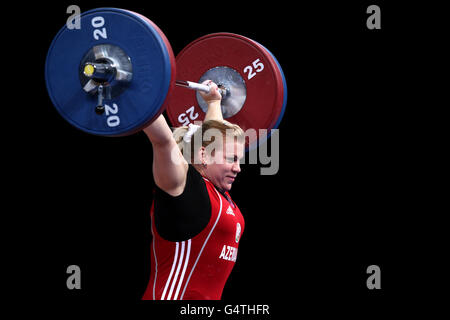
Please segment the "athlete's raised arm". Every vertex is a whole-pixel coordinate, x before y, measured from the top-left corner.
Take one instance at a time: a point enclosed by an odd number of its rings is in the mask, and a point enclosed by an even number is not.
[[[144,129],[144,131],[151,142],[153,149],[153,175],[155,183],[158,187],[174,197],[182,193],[185,185],[188,165],[177,145],[169,126],[163,115],[160,115],[157,119]]]
[[[211,88],[209,93],[207,95],[203,92],[199,91],[200,94],[206,103],[208,107],[205,117],[205,121],[212,120],[222,121],[224,120],[221,108],[221,101],[222,97],[219,92],[218,87],[215,83],[210,80],[207,80],[202,83],[207,85]]]

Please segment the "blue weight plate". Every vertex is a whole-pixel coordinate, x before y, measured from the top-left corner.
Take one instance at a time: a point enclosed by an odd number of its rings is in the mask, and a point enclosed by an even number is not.
[[[77,128],[91,134],[109,136],[118,136],[129,135],[142,129],[158,116],[161,112],[170,88],[174,81],[173,72],[170,53],[161,36],[153,27],[129,11],[112,8],[101,8],[88,11],[81,14],[81,29],[70,30],[65,26],[61,29],[52,42],[47,55],[45,69],[46,86],[50,97],[54,105],[63,118]],[[132,66],[132,79],[124,91],[110,99],[104,99],[105,111],[102,115],[96,114],[97,96],[84,91],[80,78],[80,64],[86,55],[93,47],[100,45],[110,45],[114,47],[118,47],[128,56]]]
[[[273,55],[271,51],[266,48],[266,47],[259,43],[257,43],[261,46],[271,55],[273,59],[276,63],[281,74],[283,85],[283,105],[281,111],[275,124],[272,128],[273,129],[277,129],[284,115],[287,103],[287,85],[284,73],[282,68],[275,56]]]
[[[283,87],[283,94],[282,107],[277,117],[276,121],[274,121],[272,126],[269,128],[267,136],[263,137],[260,137],[259,144],[261,144],[271,137],[272,133],[271,129],[277,129],[284,115],[287,103],[287,85],[284,73],[281,66],[278,61],[275,57],[270,50],[269,50],[264,46],[258,42],[254,40],[251,40],[258,45],[270,55],[276,64],[281,76]],[[247,150],[251,150],[257,147],[256,146],[256,145],[251,145],[249,149]]]
[[[278,128],[279,125],[284,115],[287,103],[287,85],[284,73],[278,61],[272,53],[266,48],[266,49],[272,56],[277,65],[280,71],[283,83],[283,89],[284,87],[283,96],[283,106],[281,112],[275,125],[274,125],[273,129]]]

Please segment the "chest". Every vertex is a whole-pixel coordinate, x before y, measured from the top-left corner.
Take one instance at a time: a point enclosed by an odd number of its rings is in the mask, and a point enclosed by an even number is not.
[[[215,230],[215,237],[221,239],[223,243],[227,243],[228,245],[232,245],[237,246],[245,227],[245,222],[242,213],[238,207],[231,199],[228,194],[226,197],[216,191],[216,197],[213,197],[215,202],[212,206],[213,214],[213,218],[216,224],[214,228]],[[215,211],[218,214],[214,214]]]

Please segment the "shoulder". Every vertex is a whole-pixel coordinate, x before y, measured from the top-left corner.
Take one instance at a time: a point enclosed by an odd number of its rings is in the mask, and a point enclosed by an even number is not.
[[[185,182],[181,188],[175,192],[169,192],[166,190],[161,189],[158,185],[155,186],[157,195],[163,195],[163,198],[168,199],[177,199],[184,198],[194,192],[198,193],[201,188],[206,189],[205,181],[200,173],[190,164],[187,169]]]

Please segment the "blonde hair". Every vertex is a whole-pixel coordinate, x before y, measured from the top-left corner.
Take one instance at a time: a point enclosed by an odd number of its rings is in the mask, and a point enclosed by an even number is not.
[[[206,148],[209,145],[214,142],[217,135],[212,135],[209,137],[211,130],[215,130],[214,132],[220,133],[223,138],[221,142],[223,142],[225,138],[231,138],[231,141],[245,142],[245,138],[244,131],[237,125],[224,120],[219,121],[217,120],[207,120],[202,123],[200,128],[193,134],[189,142],[186,142],[184,138],[189,129],[188,125],[176,128],[173,133],[174,138],[184,157],[189,157],[190,163],[194,163],[197,152],[196,147],[200,148],[200,140],[201,142],[201,146]]]

